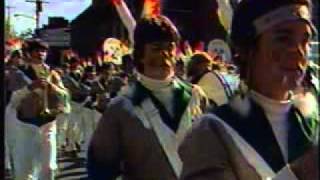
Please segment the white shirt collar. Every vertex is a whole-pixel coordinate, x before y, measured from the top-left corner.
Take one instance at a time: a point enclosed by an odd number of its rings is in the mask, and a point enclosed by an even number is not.
[[[249,93],[249,96],[264,109],[267,113],[278,114],[284,114],[288,113],[289,110],[292,105],[292,103],[291,99],[279,101],[280,100],[275,100],[265,96],[255,91],[251,90]]]
[[[144,86],[148,89],[152,91],[159,91],[167,89],[171,89],[173,87],[173,83],[172,83],[174,79],[173,77],[166,80],[159,80],[153,79],[144,75],[140,73],[137,73],[138,77],[138,81]]]

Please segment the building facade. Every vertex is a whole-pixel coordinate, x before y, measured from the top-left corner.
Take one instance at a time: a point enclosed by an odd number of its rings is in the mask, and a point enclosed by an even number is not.
[[[47,63],[53,66],[57,66],[61,65],[61,54],[62,50],[69,49],[71,46],[71,37],[69,21],[62,17],[49,17],[48,24],[43,26],[42,28],[37,30],[37,34],[39,38],[40,38],[49,44],[50,48],[48,54],[48,56]]]
[[[101,0],[93,0],[91,6],[83,12],[75,19],[71,23],[71,47],[78,52],[80,56],[89,56],[96,51],[101,49],[102,42],[107,38],[112,37],[127,40],[128,38],[128,34],[118,15],[116,10],[111,1]],[[217,4],[215,0],[162,0],[161,4],[162,13],[170,18],[176,25],[181,34],[183,39],[189,41],[191,45],[197,43],[198,41],[202,41],[206,43],[215,38],[226,39],[227,33],[219,22],[216,10],[217,10]],[[140,18],[143,7],[143,0],[125,0],[125,1],[136,20]]]
[[[104,40],[111,37],[119,39],[124,40],[128,39],[128,34],[126,29],[122,23],[120,18],[115,8],[111,2],[111,0],[109,2],[105,0],[93,0],[92,5],[83,12],[75,19],[71,23],[71,45],[74,50],[81,56],[89,56],[93,54],[97,51],[101,50],[101,47]],[[133,0],[132,3],[127,1],[127,4],[134,16],[137,14],[136,11],[138,4],[133,4]]]

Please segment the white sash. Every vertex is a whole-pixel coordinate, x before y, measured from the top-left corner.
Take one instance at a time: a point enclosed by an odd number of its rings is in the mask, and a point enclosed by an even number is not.
[[[141,106],[141,110],[144,112],[145,116],[149,121],[150,125],[153,129],[171,165],[177,177],[179,177],[182,169],[182,162],[177,153],[178,145],[177,139],[175,133],[165,124],[163,122],[160,116],[159,112],[152,102],[150,98],[148,98],[142,102]]]
[[[141,121],[145,128],[154,130],[157,137],[177,177],[180,176],[182,168],[182,162],[177,152],[179,144],[183,139],[187,131],[192,125],[192,118],[196,117],[196,116],[201,114],[202,112],[200,108],[200,99],[204,94],[198,87],[192,89],[192,96],[185,111],[182,116],[180,122],[178,129],[176,133],[169,128],[162,120],[159,113],[158,109],[154,105],[150,98],[145,99],[141,104],[141,106],[135,106],[134,111],[138,117]]]
[[[250,164],[256,169],[257,173],[261,176],[263,180],[298,180],[297,178],[290,169],[288,165],[283,168],[277,173],[275,173],[269,165],[252,146],[246,142],[246,140],[242,137],[230,126],[218,117],[212,113],[212,117],[213,115],[215,120],[216,121],[223,126],[226,131],[232,138],[234,142],[239,149],[242,154],[249,163]]]

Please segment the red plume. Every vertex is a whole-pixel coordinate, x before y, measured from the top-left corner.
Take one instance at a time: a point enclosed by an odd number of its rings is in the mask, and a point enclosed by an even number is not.
[[[205,50],[205,46],[204,42],[200,41],[198,42],[194,45],[194,51],[204,51]]]
[[[160,0],[144,0],[144,6],[143,15],[148,17],[158,15],[160,15],[161,11]]]

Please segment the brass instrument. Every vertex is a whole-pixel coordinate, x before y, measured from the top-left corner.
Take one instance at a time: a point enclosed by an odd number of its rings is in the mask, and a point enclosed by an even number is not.
[[[39,77],[44,79],[49,83],[44,87],[43,94],[43,107],[41,112],[40,113],[40,118],[43,119],[47,120],[48,118],[51,119],[53,118],[54,119],[56,115],[64,111],[59,108],[60,105],[63,104],[57,94],[52,94],[49,89],[50,84],[53,84],[58,86],[57,82],[54,82],[54,77],[52,73],[47,69],[43,69]]]
[[[49,84],[42,88],[38,88],[34,89],[28,94],[22,98],[17,108],[18,115],[20,119],[30,120],[35,118],[39,120],[39,124],[45,124],[54,120],[58,114],[65,112],[65,108],[68,100],[65,95],[68,93],[64,93],[64,89],[63,84],[59,84],[60,80],[59,76],[54,71],[50,71],[47,67],[36,67],[36,69],[34,68],[36,75],[39,79],[45,79]],[[49,86],[53,86],[51,91]]]

